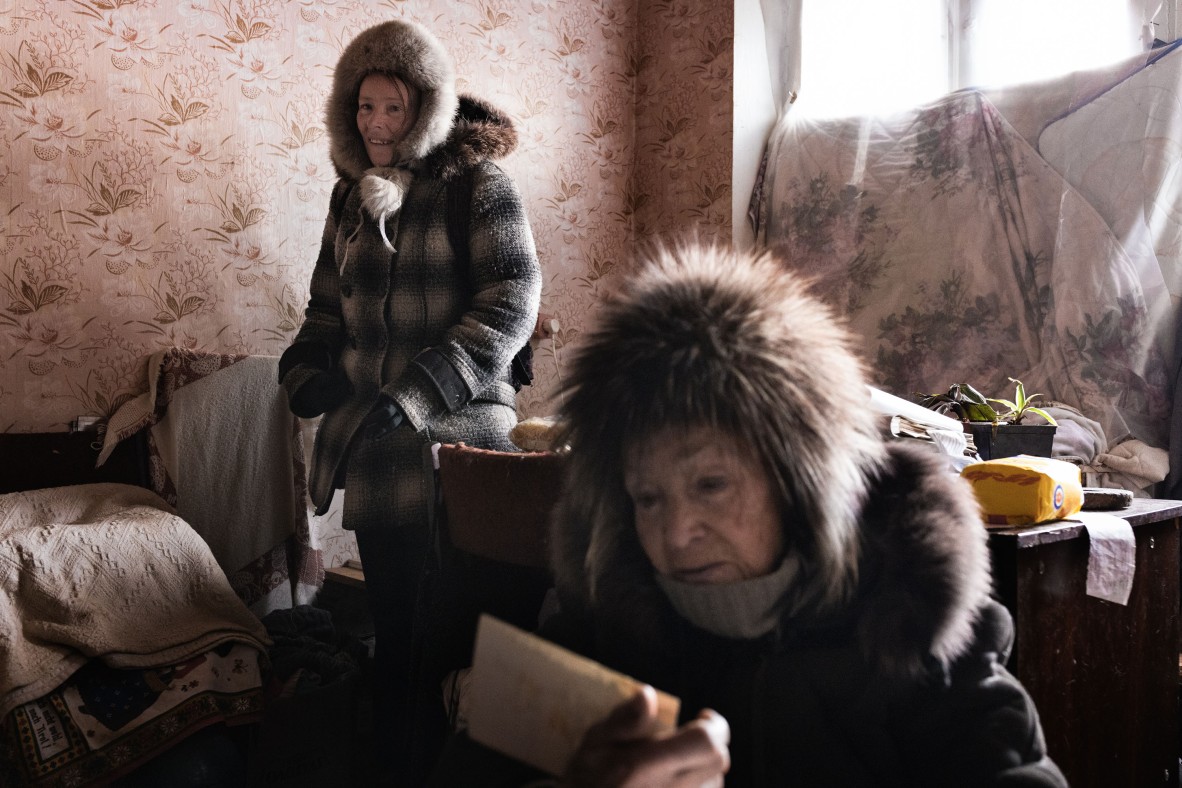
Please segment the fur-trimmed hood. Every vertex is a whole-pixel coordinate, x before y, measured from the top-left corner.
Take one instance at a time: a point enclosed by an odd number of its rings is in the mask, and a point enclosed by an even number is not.
[[[552,550],[562,606],[594,617],[604,639],[663,648],[675,614],[653,579],[653,569],[636,536],[631,505],[623,486],[621,460],[627,444],[670,425],[714,424],[739,436],[759,454],[783,503],[785,545],[803,560],[800,580],[789,590],[795,610],[783,629],[848,627],[865,657],[886,672],[915,676],[929,668],[931,656],[946,665],[968,647],[977,613],[989,596],[990,582],[986,537],[971,490],[933,456],[885,447],[847,330],[798,276],[768,255],[752,256],[719,248],[687,245],[657,251],[625,288],[602,307],[596,326],[573,354],[562,395],[565,438],[571,447],[564,492],[553,516]]]
[[[509,117],[482,100],[456,94],[454,64],[445,49],[425,27],[405,20],[390,20],[364,30],[346,47],[336,67],[326,113],[331,159],[340,176],[358,181],[373,167],[356,124],[358,91],[365,76],[375,72],[402,79],[419,90],[422,99],[417,120],[399,146],[394,158],[395,168],[400,166],[447,180],[481,160],[502,158],[516,147],[517,136]]]

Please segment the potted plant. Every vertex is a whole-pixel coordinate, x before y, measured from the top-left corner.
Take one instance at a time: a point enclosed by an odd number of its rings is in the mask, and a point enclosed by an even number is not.
[[[946,415],[952,415],[964,422],[965,431],[971,434],[978,454],[984,460],[1013,456],[1021,454],[1050,457],[1057,423],[1046,411],[1034,404],[1041,394],[1027,395],[1020,379],[1008,378],[1016,386],[1013,400],[998,398],[987,398],[971,385],[963,383],[953,384],[945,394],[919,395],[919,404]],[[1023,423],[1023,419],[1032,414],[1043,419],[1045,423]],[[992,403],[1003,406],[1006,410],[998,411]]]

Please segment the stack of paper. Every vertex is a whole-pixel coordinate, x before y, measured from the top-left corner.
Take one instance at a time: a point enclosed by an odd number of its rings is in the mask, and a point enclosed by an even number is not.
[[[955,457],[977,454],[971,435],[965,433],[961,422],[912,402],[869,386],[871,407],[886,418],[890,435],[897,437],[923,440],[932,443],[943,453]]]

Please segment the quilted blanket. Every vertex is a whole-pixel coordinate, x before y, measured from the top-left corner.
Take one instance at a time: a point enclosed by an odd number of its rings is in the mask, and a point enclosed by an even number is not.
[[[48,693],[92,658],[117,668],[144,668],[178,664],[225,643],[240,642],[265,652],[269,642],[264,627],[235,594],[204,541],[155,493],[129,485],[99,484],[44,489],[0,496],[0,698],[0,719],[16,706]]]

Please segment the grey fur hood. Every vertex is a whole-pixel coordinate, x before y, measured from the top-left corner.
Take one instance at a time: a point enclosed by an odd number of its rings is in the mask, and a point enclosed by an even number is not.
[[[517,137],[510,118],[483,100],[456,94],[454,63],[439,41],[424,27],[409,21],[391,20],[364,30],[346,47],[336,67],[326,115],[332,161],[340,176],[358,181],[372,166],[356,124],[358,88],[366,75],[376,73],[401,78],[421,92],[419,116],[394,156],[395,165],[409,166],[418,173],[447,180],[482,160],[502,158],[516,147]]]
[[[561,399],[565,438],[571,448],[564,491],[553,516],[552,551],[561,606],[616,631],[604,640],[661,645],[675,614],[653,579],[653,570],[635,535],[631,505],[623,486],[621,460],[626,445],[665,426],[711,423],[738,435],[758,452],[783,500],[785,543],[806,569],[790,592],[794,612],[785,629],[848,627],[866,659],[889,673],[914,676],[928,669],[931,656],[946,665],[970,645],[974,622],[991,589],[986,536],[971,489],[932,455],[885,447],[870,407],[864,374],[843,324],[808,291],[808,284],[768,255],[752,256],[719,248],[687,245],[657,251],[621,293],[608,299],[593,330],[573,354]]]

